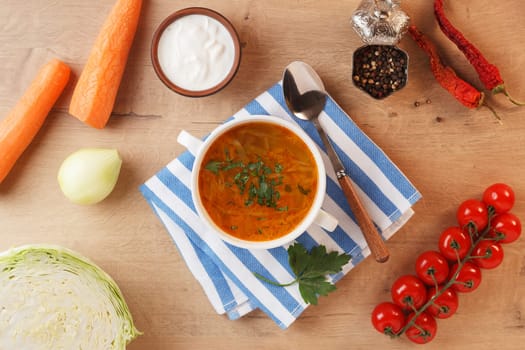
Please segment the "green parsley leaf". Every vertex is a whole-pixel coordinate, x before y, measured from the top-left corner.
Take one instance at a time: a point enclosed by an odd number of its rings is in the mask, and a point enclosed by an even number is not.
[[[331,292],[335,291],[336,289],[335,285],[327,281],[324,276],[319,276],[314,278],[304,279],[299,283],[299,290],[302,297],[304,301],[313,305],[317,305],[318,295],[327,296]]]
[[[243,168],[244,166],[245,165],[241,162],[229,162],[229,163],[221,169],[224,171],[226,171],[237,168]]]
[[[210,171],[214,173],[214,174],[218,174],[219,170],[221,169],[222,163],[223,162],[217,161],[210,161],[210,162],[206,164],[205,169]]]
[[[306,303],[317,305],[319,295],[325,296],[337,289],[336,286],[326,280],[326,275],[330,274],[334,274],[341,271],[343,266],[350,262],[351,256],[344,253],[340,254],[336,252],[327,253],[326,247],[322,245],[314,247],[308,252],[304,246],[299,243],[295,243],[288,248],[289,264],[296,277],[291,283],[281,284],[270,280],[258,273],[254,273],[256,277],[270,284],[283,287],[292,285],[298,283],[300,292],[303,299]]]
[[[318,276],[322,276],[328,274],[334,274],[340,272],[342,268],[349,260],[349,256],[345,254],[339,254],[335,251],[327,253],[325,246],[321,245],[312,248],[307,259],[307,266],[297,275],[303,278],[314,278]],[[295,244],[288,249],[289,255],[295,250],[297,250],[297,244]]]

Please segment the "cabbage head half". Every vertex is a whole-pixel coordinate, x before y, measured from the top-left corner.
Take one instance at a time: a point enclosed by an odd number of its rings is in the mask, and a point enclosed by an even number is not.
[[[63,247],[48,245],[27,245],[11,249],[0,254],[0,350],[98,350],[125,349],[127,344],[140,334],[135,327],[128,307],[118,286],[110,276],[90,261],[76,253]]]

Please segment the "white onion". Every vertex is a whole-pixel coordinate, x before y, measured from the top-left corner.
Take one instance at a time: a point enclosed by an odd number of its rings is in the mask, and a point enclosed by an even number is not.
[[[58,182],[61,189],[65,196],[74,203],[85,205],[95,204],[106,198],[113,190],[119,177],[122,161],[116,149],[96,148],[84,148],[75,152],[66,158],[62,164],[58,172]]]

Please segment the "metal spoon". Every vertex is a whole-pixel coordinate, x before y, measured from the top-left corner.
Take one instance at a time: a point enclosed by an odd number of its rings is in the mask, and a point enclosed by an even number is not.
[[[339,182],[364,236],[370,250],[378,262],[384,262],[388,260],[389,254],[384,241],[378,232],[361,202],[343,165],[320,123],[318,118],[326,103],[327,94],[322,81],[314,70],[304,62],[296,61],[287,66],[284,72],[283,79],[283,91],[286,103],[288,107],[297,118],[313,122],[325,146],[327,153],[336,173]]]

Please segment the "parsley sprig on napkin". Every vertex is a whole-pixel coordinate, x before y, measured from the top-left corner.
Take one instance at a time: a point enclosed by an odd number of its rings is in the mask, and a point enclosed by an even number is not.
[[[343,266],[347,264],[352,257],[346,253],[339,254],[336,252],[327,253],[325,246],[321,245],[314,247],[308,252],[306,248],[300,243],[295,243],[288,248],[289,264],[296,277],[292,282],[282,284],[272,281],[257,273],[254,273],[256,277],[266,282],[276,286],[286,287],[298,283],[299,285],[299,290],[304,301],[310,304],[317,305],[319,295],[326,296],[331,292],[336,291],[336,286],[326,279],[326,275],[340,272]]]

